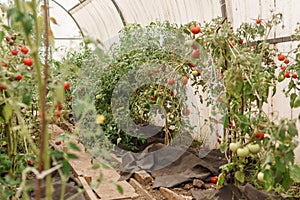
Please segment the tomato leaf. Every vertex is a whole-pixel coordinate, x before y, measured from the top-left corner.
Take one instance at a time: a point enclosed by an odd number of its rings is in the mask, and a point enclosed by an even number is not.
[[[222,173],[221,173],[218,178],[217,186],[220,188],[222,187],[225,181],[226,174]]]
[[[293,180],[294,182],[299,183],[300,183],[300,166],[296,165],[292,165],[288,168],[290,168],[290,176]]]
[[[78,156],[74,154],[70,153],[68,153],[67,156],[68,159],[78,159]]]
[[[32,95],[30,91],[26,91],[23,95],[22,102],[23,103],[27,105],[30,105],[32,97]]]
[[[295,93],[292,93],[290,96],[290,106],[293,107],[294,107],[295,103],[294,103],[297,96]]]
[[[291,122],[288,122],[288,134],[293,137],[298,135],[298,130],[295,123]]]
[[[2,31],[0,31],[0,41],[3,41],[4,37],[5,37],[5,33]]]
[[[235,179],[242,183],[245,181],[245,176],[243,171],[238,171],[236,172],[235,173]]]
[[[6,122],[7,122],[11,119],[13,112],[12,106],[9,104],[5,104],[2,108],[2,112],[1,114],[5,121]]]
[[[69,145],[71,149],[76,151],[80,152],[80,150],[78,146],[74,143],[70,143]]]
[[[124,193],[124,191],[121,185],[117,184],[116,183],[116,187],[119,193],[122,194]]]
[[[50,17],[49,19],[53,24],[58,25],[57,21],[54,17]]]
[[[300,106],[300,95],[299,95],[294,99],[293,106],[295,108],[296,108]]]
[[[96,169],[100,168],[100,164],[99,163],[95,163],[94,165],[93,163],[92,169]]]

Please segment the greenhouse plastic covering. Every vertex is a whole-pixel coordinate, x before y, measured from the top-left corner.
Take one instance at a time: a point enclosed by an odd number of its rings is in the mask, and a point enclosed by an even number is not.
[[[297,22],[300,21],[300,15],[297,14],[300,6],[300,2],[297,0],[284,1],[286,0],[80,0],[56,0],[55,2],[61,6],[72,15],[85,35],[91,37],[104,41],[108,40],[119,32],[125,24],[138,23],[146,25],[155,20],[163,21],[167,20],[174,23],[183,24],[193,21],[207,22],[216,17],[222,17],[222,8],[226,8],[226,14],[228,18],[232,23],[233,27],[237,27],[243,22],[252,22],[257,18],[267,19],[274,13],[282,13],[284,27],[274,33],[275,37],[290,35],[297,25]]]
[[[276,38],[290,36],[294,33],[295,28],[299,26],[300,18],[299,12],[300,4],[300,0],[197,0],[49,0],[50,4],[50,15],[58,20],[59,26],[52,26],[55,37],[61,39],[82,39],[82,36],[93,38],[105,42],[117,36],[119,32],[125,25],[135,23],[146,25],[154,21],[170,21],[171,23],[184,24],[194,21],[203,22],[208,22],[217,17],[227,17],[232,24],[234,30],[242,23],[247,22],[254,22],[258,18],[265,20],[270,18],[273,13],[283,13],[282,26],[278,27],[270,34],[269,38]],[[299,109],[290,109],[289,104],[289,100],[282,94],[276,94],[276,96],[269,100],[270,104],[266,108],[268,113],[272,113],[274,108],[280,108],[278,116],[290,118],[298,116]],[[282,43],[274,44],[274,47],[279,49],[282,52],[287,52],[298,45],[298,42],[286,42]],[[59,44],[63,44],[63,40],[60,40]]]

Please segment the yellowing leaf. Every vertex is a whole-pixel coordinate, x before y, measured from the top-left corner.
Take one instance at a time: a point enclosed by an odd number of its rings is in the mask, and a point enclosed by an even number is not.
[[[244,172],[240,171],[236,171],[238,172],[235,172],[235,176],[236,180],[237,180],[242,183],[244,182],[245,177]]]
[[[58,25],[58,24],[55,18],[54,17],[50,17],[49,19],[53,24]]]

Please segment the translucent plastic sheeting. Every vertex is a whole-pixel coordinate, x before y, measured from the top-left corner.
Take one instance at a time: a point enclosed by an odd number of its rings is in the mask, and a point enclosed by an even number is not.
[[[111,0],[92,0],[83,2],[83,3],[70,11],[78,22],[86,35],[95,38],[105,41],[115,36],[124,26],[122,19],[123,16],[126,24],[137,23],[144,25],[146,25],[153,21],[159,20],[160,21],[169,21],[173,23],[184,24],[193,21],[210,21],[211,19],[221,15],[221,7],[219,1],[201,0],[126,0],[117,0],[115,1],[120,11],[120,14]]]
[[[67,10],[71,9],[72,8],[81,2],[81,0],[54,0]],[[50,2],[51,4],[51,1]]]
[[[213,18],[217,16],[221,16],[220,4],[219,1],[203,0],[146,0],[118,0],[116,1],[120,8],[122,12],[127,23],[140,23],[146,25],[153,21],[158,20],[163,21],[167,20],[173,23],[184,24],[194,20],[197,21],[209,21]]]
[[[50,23],[52,31],[53,31],[55,38],[66,38],[64,39],[73,38],[81,38],[80,31],[75,22],[71,17],[63,8],[58,5],[53,1],[50,1],[49,4],[50,9],[49,10],[49,15],[56,20],[57,24]]]
[[[233,27],[238,27],[241,23],[246,22],[254,22],[257,18],[261,18],[265,20],[269,19],[273,13],[283,13],[283,26],[278,26],[272,34],[271,38],[272,37],[290,36],[294,31],[297,26],[297,22],[300,22],[300,17],[299,13],[300,5],[300,0],[288,0],[290,1],[282,0],[225,0],[227,8],[227,12],[229,20],[233,22]]]
[[[86,1],[80,5],[70,11],[82,29],[86,36],[90,37],[94,39],[98,39],[103,42],[111,38],[117,34],[123,27],[122,21],[114,4],[109,0],[93,0],[91,1]]]

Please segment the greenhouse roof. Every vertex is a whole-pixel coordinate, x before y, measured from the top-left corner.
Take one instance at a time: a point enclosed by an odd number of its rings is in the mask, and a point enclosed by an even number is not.
[[[153,21],[169,21],[174,23],[183,24],[193,21],[206,22],[217,17],[226,17],[232,22],[233,27],[237,27],[243,22],[252,22],[258,18],[267,19],[274,13],[283,13],[283,28],[275,31],[273,37],[289,36],[297,26],[297,22],[300,21],[300,16],[296,14],[300,4],[300,2],[296,0],[287,1],[283,0],[218,0],[163,0],[109,0],[51,0],[57,5],[61,7],[74,19],[85,36],[96,38],[102,41],[105,41],[116,35],[126,24],[137,23],[146,25]]]
[[[105,42],[118,34],[118,33],[125,25],[135,23],[146,25],[154,21],[170,21],[171,23],[184,24],[194,21],[203,22],[208,22],[217,17],[227,17],[232,23],[233,28],[237,28],[242,22],[254,22],[256,18],[267,19],[274,13],[283,13],[283,26],[274,31],[271,35],[272,38],[290,36],[294,31],[300,19],[300,15],[297,14],[300,3],[298,0],[292,0],[288,1],[284,0],[194,0],[101,0],[49,0],[50,8],[50,15],[57,20],[59,26],[53,25],[52,28],[56,39],[63,43],[67,40],[72,41],[81,40],[83,35],[89,37]],[[0,3],[9,2],[9,0],[0,0]]]

